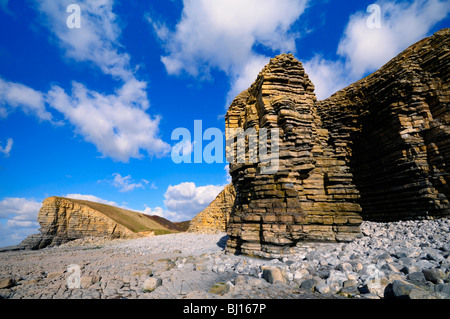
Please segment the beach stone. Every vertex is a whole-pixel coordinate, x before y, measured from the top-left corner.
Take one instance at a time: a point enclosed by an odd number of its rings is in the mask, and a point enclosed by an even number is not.
[[[365,284],[369,292],[375,294],[381,298],[385,297],[385,294],[386,288],[389,284],[389,282],[387,278],[382,277],[382,278],[371,279],[367,281],[366,282]]]
[[[376,260],[383,260],[387,263],[391,263],[394,262],[393,258],[388,253],[384,253],[376,257]]]
[[[308,279],[304,281],[303,281],[300,286],[300,289],[310,291],[314,291],[315,288],[317,284],[317,281],[314,279]]]
[[[143,285],[144,292],[145,291],[151,292],[153,291],[157,288],[162,285],[162,280],[161,278],[153,277],[149,277],[151,278],[146,279]]]
[[[354,280],[348,280],[344,282],[343,281],[343,286],[344,288],[351,287],[357,287],[357,282]]]
[[[0,289],[5,289],[13,287],[15,284],[15,280],[12,278],[4,278],[0,279]]]
[[[410,281],[417,282],[425,284],[427,280],[426,279],[423,273],[424,272],[415,272],[407,275],[407,279]]]
[[[322,283],[318,283],[315,287],[315,290],[320,293],[323,294],[329,293],[330,291],[331,290],[329,285],[324,282],[320,282]]]
[[[441,295],[437,294],[439,293],[425,291],[425,290],[414,289],[410,292],[409,297],[411,299],[416,299],[414,300],[420,299],[418,300],[423,299],[429,300],[432,299],[442,299]]]
[[[342,295],[348,297],[352,297],[360,294],[356,286],[347,286],[349,287],[344,287],[337,293],[340,295]]]
[[[439,284],[435,286],[435,291],[439,293],[445,299],[450,299],[450,284],[448,283],[444,283],[446,284]]]
[[[268,282],[272,284],[276,283],[277,282],[286,283],[286,280],[282,270],[278,267],[271,267],[267,268],[262,268],[263,272],[262,277]]]
[[[353,271],[353,267],[350,263],[344,262],[346,263],[342,263],[337,266],[336,269],[344,272],[349,272]]]
[[[429,281],[435,284],[441,283],[438,281],[445,279],[446,277],[445,273],[443,270],[439,269],[423,269],[422,272],[427,281]]]
[[[400,280],[395,280],[392,285],[392,287],[393,295],[397,298],[401,298],[406,299],[404,298],[409,298],[410,293],[414,290],[424,290],[406,281]]]
[[[401,269],[401,272],[405,274],[410,274],[415,272],[419,272],[421,271],[419,267],[415,266],[406,266]]]

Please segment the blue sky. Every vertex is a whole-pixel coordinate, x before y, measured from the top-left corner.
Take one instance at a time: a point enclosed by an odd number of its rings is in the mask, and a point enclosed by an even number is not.
[[[103,202],[165,217],[173,221],[190,219],[210,203],[229,180],[224,159],[215,163],[174,163],[171,157],[172,148],[179,142],[170,138],[176,128],[187,128],[194,136],[194,120],[202,120],[203,131],[213,127],[224,131],[224,115],[231,100],[254,81],[258,73],[270,58],[280,53],[291,52],[301,61],[315,84],[318,97],[322,99],[374,71],[410,45],[449,25],[450,1],[440,0],[379,1],[281,0],[174,0],[168,1],[60,0],[0,0],[0,246],[16,244],[39,228],[36,217],[42,201],[48,196],[66,196]],[[80,28],[68,28],[67,19],[73,12],[66,12],[69,4],[78,4],[80,9]],[[380,10],[380,29],[371,24],[378,18],[367,7],[375,3]]]

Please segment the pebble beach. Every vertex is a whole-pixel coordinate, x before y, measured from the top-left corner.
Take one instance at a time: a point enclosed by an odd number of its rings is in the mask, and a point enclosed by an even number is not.
[[[226,254],[224,250],[227,238],[226,233],[210,234],[180,233],[128,240],[107,240],[96,238],[87,238],[73,241],[63,245],[35,251],[0,251],[0,298],[11,299],[342,299],[346,298],[367,299],[450,299],[450,219],[407,221],[391,223],[362,222],[362,237],[350,243],[299,243],[291,249],[291,254],[283,258],[269,260]]]

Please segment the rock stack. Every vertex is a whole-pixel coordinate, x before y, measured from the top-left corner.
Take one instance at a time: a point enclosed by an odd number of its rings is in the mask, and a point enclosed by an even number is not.
[[[230,166],[230,172],[236,191],[236,199],[228,230],[230,237],[227,246],[228,251],[250,254],[266,257],[287,253],[289,248],[301,239],[350,241],[359,234],[359,225],[362,220],[359,214],[361,207],[355,202],[360,196],[353,183],[350,168],[345,161],[338,159],[332,146],[328,144],[329,132],[325,129],[315,107],[316,99],[313,85],[306,74],[301,63],[290,54],[285,54],[272,59],[259,75],[256,81],[249,90],[239,95],[231,105],[226,117],[226,126],[227,130],[239,128],[246,130],[252,128],[259,133],[264,127],[269,131],[274,128],[279,130],[279,155],[278,170],[272,174],[263,174],[265,164],[261,161],[254,163],[239,163],[238,157]],[[234,139],[229,144],[231,149],[237,154],[238,140]]]
[[[412,46],[375,73],[338,92],[327,100],[317,101],[314,92],[314,87],[300,62],[290,54],[283,54],[271,60],[250,88],[238,95],[231,105],[226,116],[227,142],[227,153],[236,156],[229,156],[230,172],[236,192],[236,198],[229,221],[227,251],[272,258],[284,255],[299,241],[351,241],[360,235],[359,226],[363,219],[381,221],[442,217],[450,215],[450,195],[448,162],[450,164],[449,96],[450,30],[446,29]],[[267,162],[262,160],[262,155],[279,159],[275,171],[267,174]],[[270,132],[267,149],[273,154],[265,155],[260,145],[267,136],[262,132]],[[238,129],[245,131],[244,138],[240,142],[237,135],[230,133]],[[246,151],[244,155],[237,155],[243,144]],[[260,150],[251,147],[256,140]],[[253,161],[255,154],[260,155],[259,161]]]

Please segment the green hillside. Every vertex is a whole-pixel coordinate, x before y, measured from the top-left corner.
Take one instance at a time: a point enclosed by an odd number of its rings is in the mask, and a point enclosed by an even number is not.
[[[154,231],[156,235],[174,233],[182,231],[176,224],[164,218],[157,216],[152,216],[113,206],[89,201],[67,198],[63,198],[65,199],[78,204],[87,206],[105,215],[116,222],[136,233],[150,231]]]

